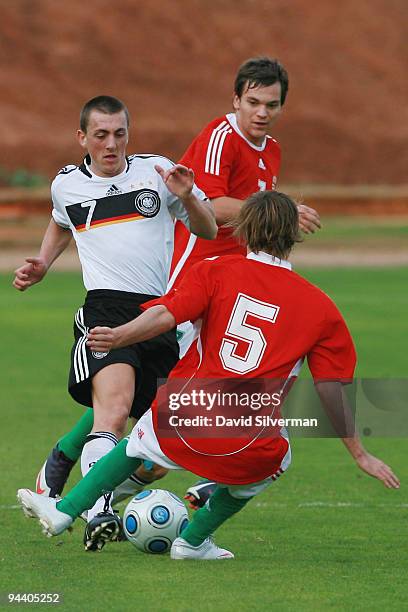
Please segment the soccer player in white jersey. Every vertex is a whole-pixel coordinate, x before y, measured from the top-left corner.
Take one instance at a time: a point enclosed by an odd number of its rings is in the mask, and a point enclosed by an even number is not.
[[[399,488],[399,480],[388,466],[365,450],[355,430],[342,389],[353,377],[356,360],[355,349],[349,332],[339,310],[326,294],[293,271],[287,259],[294,243],[298,240],[298,214],[295,204],[282,193],[267,191],[252,195],[239,213],[237,233],[249,247],[247,257],[236,255],[204,260],[191,268],[177,289],[143,306],[146,311],[138,318],[114,329],[98,327],[90,331],[88,344],[92,350],[104,352],[136,342],[143,342],[187,319],[201,322],[199,340],[171,372],[167,384],[160,387],[152,407],[139,421],[128,440],[123,440],[107,455],[59,502],[24,489],[18,491],[18,497],[27,516],[38,517],[47,535],[57,535],[69,527],[79,514],[93,503],[103,490],[110,490],[130,474],[143,459],[150,458],[168,469],[187,469],[219,483],[205,506],[193,514],[193,519],[171,546],[171,558],[176,559],[221,560],[234,557],[233,553],[215,545],[211,536],[218,527],[281,476],[290,464],[290,446],[286,432],[279,422],[281,398],[287,385],[296,374],[298,362],[306,356],[319,396],[335,424],[335,430],[360,469],[381,481],[387,488]],[[229,389],[245,391],[252,398],[252,388],[258,401],[261,381],[265,392],[274,388],[279,398],[266,393],[274,402],[266,402],[263,415],[273,413],[278,422],[255,427],[247,404],[236,403],[231,410],[222,402],[195,402],[202,392]],[[251,420],[235,427],[218,428],[215,418],[241,415]],[[204,416],[208,420],[198,427],[191,421]]]
[[[190,169],[157,155],[125,155],[128,139],[129,115],[125,106],[119,99],[108,96],[100,96],[87,101],[81,112],[78,142],[88,152],[82,164],[66,166],[58,174],[51,187],[53,205],[52,216],[44,237],[38,257],[29,258],[15,273],[14,287],[23,291],[42,280],[52,264],[67,246],[73,235],[78,251],[87,295],[84,305],[76,313],[74,326],[75,342],[72,350],[69,390],[74,399],[84,405],[93,407],[93,425],[82,451],[81,464],[83,476],[103,456],[111,450],[124,433],[129,414],[138,418],[149,408],[156,391],[158,379],[165,378],[179,358],[174,329],[147,343],[108,353],[88,350],[86,343],[89,328],[101,324],[117,326],[133,319],[141,304],[153,296],[160,296],[165,292],[174,243],[174,219],[180,220],[188,229],[202,238],[213,239],[217,231],[214,215],[204,193],[194,186],[194,174]],[[52,452],[39,476],[37,492],[59,495],[61,490],[50,491],[53,480],[58,482],[62,466],[64,483],[76,457],[69,457],[57,446]],[[105,495],[88,512],[88,525],[85,532],[85,546],[91,550],[98,549],[98,528],[105,520],[106,513],[111,514],[110,495]]]

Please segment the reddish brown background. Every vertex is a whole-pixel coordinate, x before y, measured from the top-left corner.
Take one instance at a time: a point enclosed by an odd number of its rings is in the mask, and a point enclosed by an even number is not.
[[[313,0],[117,0],[70,0],[66,2],[51,0],[2,0],[0,31],[0,129],[1,135],[0,166],[7,169],[24,168],[51,176],[64,164],[78,161],[82,155],[74,139],[80,106],[90,97],[103,93],[120,96],[129,106],[133,120],[133,138],[129,151],[159,152],[176,159],[206,121],[229,110],[233,79],[240,62],[258,53],[278,57],[288,69],[291,81],[288,101],[274,135],[281,141],[284,157],[281,179],[283,183],[407,184],[408,153],[406,144],[408,132],[406,19],[408,6],[407,0]]]

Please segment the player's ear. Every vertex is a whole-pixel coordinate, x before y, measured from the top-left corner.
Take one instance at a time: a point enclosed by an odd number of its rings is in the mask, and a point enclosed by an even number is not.
[[[237,94],[234,93],[232,102],[234,111],[238,111],[240,108],[240,99]]]
[[[86,148],[87,148],[87,138],[86,133],[79,129],[77,131],[77,138],[79,143],[81,147]]]

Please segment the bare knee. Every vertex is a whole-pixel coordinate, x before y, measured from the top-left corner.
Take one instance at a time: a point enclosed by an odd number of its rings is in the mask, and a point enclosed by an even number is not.
[[[109,431],[113,433],[118,437],[122,437],[124,435],[131,406],[128,402],[122,402],[117,400],[109,404],[101,405],[101,404],[94,406],[94,424],[93,431]]]

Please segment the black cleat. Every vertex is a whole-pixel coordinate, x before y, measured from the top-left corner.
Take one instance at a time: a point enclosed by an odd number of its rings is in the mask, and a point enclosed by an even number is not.
[[[60,496],[67,481],[75,462],[70,459],[56,446],[52,450],[46,461],[42,467],[37,477],[36,484],[36,492],[37,494],[55,498]]]
[[[121,537],[123,530],[121,518],[116,514],[109,512],[100,512],[92,519],[87,524],[84,535],[84,541],[85,550],[90,551],[101,551],[107,541],[118,541]]]
[[[206,480],[200,480],[193,485],[187,489],[184,499],[188,501],[189,506],[192,510],[196,510],[203,507],[206,503],[210,496],[215,490],[217,486],[217,482]]]

